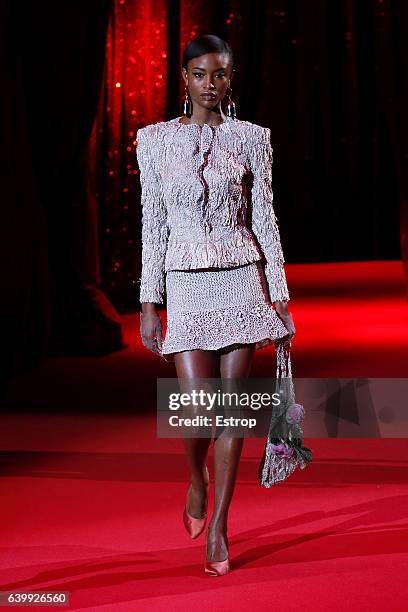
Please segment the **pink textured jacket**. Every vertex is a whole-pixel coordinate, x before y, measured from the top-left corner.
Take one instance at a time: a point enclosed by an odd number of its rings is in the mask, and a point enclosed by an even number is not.
[[[263,259],[271,301],[289,300],[279,231],[273,207],[272,174],[272,148],[270,142],[270,130],[246,121],[228,118],[220,125],[181,124],[178,118],[149,125],[136,131],[137,153],[142,191],[142,269],[140,295],[140,302],[163,303],[165,291],[165,275],[167,271],[206,268],[229,268]]]

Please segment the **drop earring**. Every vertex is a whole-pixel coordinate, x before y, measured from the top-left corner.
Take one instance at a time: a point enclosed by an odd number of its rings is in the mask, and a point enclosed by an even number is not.
[[[228,100],[226,107],[226,112],[227,116],[233,119],[236,119],[236,107],[234,102],[231,98],[232,89],[229,87],[227,92]]]
[[[192,112],[192,103],[189,95],[187,86],[185,86],[185,97],[183,101],[183,107],[182,111],[184,116],[191,116]]]

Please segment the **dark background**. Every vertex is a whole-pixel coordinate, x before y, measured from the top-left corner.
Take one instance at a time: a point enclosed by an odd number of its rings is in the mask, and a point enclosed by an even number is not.
[[[274,151],[274,196],[286,261],[300,263],[390,259],[407,259],[407,67],[407,3],[401,0],[302,0],[173,2],[162,0],[97,0],[62,2],[36,2],[23,8],[9,0],[1,4],[1,45],[3,141],[2,218],[1,228],[3,297],[2,302],[2,378],[33,365],[48,356],[71,354],[103,354],[124,346],[118,312],[137,310],[140,272],[140,189],[134,149],[134,133],[138,127],[179,115],[182,95],[179,65],[182,48],[196,34],[215,33],[229,41],[235,53],[237,71],[231,87],[240,118],[271,128]]]

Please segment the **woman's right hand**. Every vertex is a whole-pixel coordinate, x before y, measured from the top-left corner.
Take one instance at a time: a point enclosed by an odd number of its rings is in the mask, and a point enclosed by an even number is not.
[[[156,354],[161,355],[162,343],[162,324],[160,316],[155,312],[146,312],[148,313],[140,312],[140,333],[143,345]]]
[[[288,335],[282,339],[286,349],[290,350],[292,343],[296,330],[293,319],[292,314],[287,311],[283,311],[283,313],[281,309],[276,309],[277,314],[288,331]]]

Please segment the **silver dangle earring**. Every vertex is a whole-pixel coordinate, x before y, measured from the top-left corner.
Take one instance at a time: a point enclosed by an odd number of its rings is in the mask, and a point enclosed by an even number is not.
[[[185,86],[185,97],[183,101],[183,115],[186,116],[191,116],[192,112],[192,103],[189,95],[187,86]]]
[[[229,86],[227,94],[228,96],[228,101],[226,107],[226,112],[227,116],[233,119],[236,119],[236,107],[234,102],[231,98],[232,89]]]

